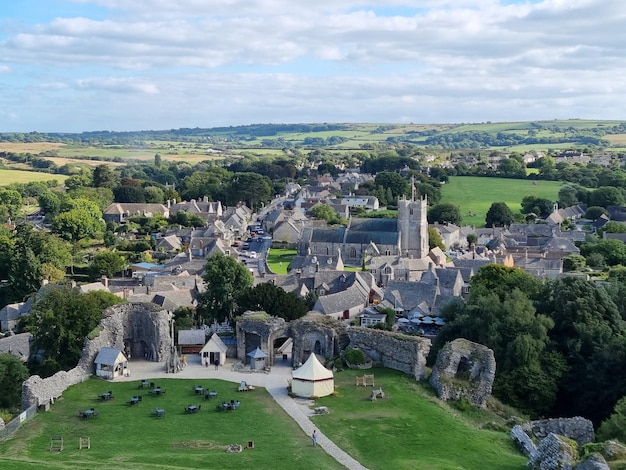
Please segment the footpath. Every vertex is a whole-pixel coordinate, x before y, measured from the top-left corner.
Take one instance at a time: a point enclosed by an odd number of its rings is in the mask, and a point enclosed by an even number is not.
[[[291,375],[291,366],[278,364],[272,367],[269,373],[233,371],[232,366],[234,362],[230,361],[216,370],[214,366],[205,367],[201,363],[199,356],[188,356],[187,366],[180,372],[173,374],[165,372],[164,363],[160,363],[145,361],[132,361],[129,365],[131,376],[115,379],[119,381],[133,381],[145,379],[171,378],[188,379],[218,379],[236,383],[243,381],[250,385],[266,388],[278,405],[287,412],[309,437],[316,429],[318,437],[317,441],[319,446],[342,465],[351,470],[368,470],[365,467],[341,449],[318,429],[309,418],[313,412],[309,407],[307,400],[294,399],[288,396],[287,388]]]

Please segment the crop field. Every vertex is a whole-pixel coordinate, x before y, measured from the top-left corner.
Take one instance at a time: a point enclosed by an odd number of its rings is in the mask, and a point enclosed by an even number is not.
[[[7,152],[19,154],[28,153],[35,155],[45,152],[56,151],[63,148],[66,144],[47,142],[25,143],[0,142],[0,152]]]
[[[237,384],[213,379],[159,379],[154,382],[167,391],[159,398],[138,390],[138,382],[109,382],[94,378],[66,390],[47,413],[40,413],[8,439],[0,442],[0,467],[4,469],[111,469],[198,468],[221,469],[336,469],[343,468],[320,448],[313,448],[310,439],[262,387],[246,394],[236,393]],[[526,460],[515,448],[507,433],[480,429],[486,422],[504,423],[502,419],[487,411],[475,410],[463,413],[438,400],[428,386],[418,384],[412,378],[393,370],[377,368],[367,372],[375,374],[376,384],[384,389],[386,397],[375,402],[368,399],[371,389],[354,386],[355,376],[364,372],[349,370],[335,373],[336,395],[316,400],[315,406],[328,406],[330,414],[312,417],[316,426],[344,450],[372,470],[400,469],[477,470],[522,470]],[[196,384],[217,391],[217,399],[199,401],[192,389]],[[216,403],[231,399],[241,400],[240,408],[232,412],[215,412]],[[246,449],[240,453],[225,453],[225,447],[231,444],[244,444],[254,440],[254,449]],[[61,452],[49,451],[51,436],[63,436],[65,449]],[[95,418],[79,418],[78,411],[93,407],[100,415]],[[198,413],[184,414],[184,407],[190,403],[202,405]],[[114,399],[101,403],[96,396],[108,390],[113,392]],[[90,437],[91,449],[78,449],[79,437]],[[125,402],[138,393],[144,396],[140,405],[130,406]],[[151,417],[151,410],[157,407],[166,410],[163,418]]]
[[[14,170],[10,170],[0,169],[0,186],[8,185],[14,183],[28,183],[38,181],[47,181],[56,180],[60,183],[64,181],[68,176],[63,175],[44,173],[32,171]]]
[[[493,202],[505,202],[514,213],[519,213],[523,196],[534,196],[556,200],[562,183],[553,181],[533,181],[517,179],[495,178],[462,176],[450,177],[449,182],[442,187],[442,195],[441,202],[451,203],[460,207],[463,225],[473,225],[477,227],[484,227],[486,213]]]

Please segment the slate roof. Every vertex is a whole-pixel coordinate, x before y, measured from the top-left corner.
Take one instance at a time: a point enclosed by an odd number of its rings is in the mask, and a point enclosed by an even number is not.
[[[315,243],[332,243],[339,244],[343,243],[345,233],[347,229],[344,227],[330,228],[332,227],[316,227],[311,230],[310,234],[310,242]]]
[[[0,353],[11,354],[19,358],[24,362],[27,362],[30,354],[30,344],[32,337],[32,333],[20,333],[22,334],[11,335],[0,339]]]
[[[100,349],[100,350],[94,361],[97,364],[110,365],[114,365],[119,355],[123,352],[119,349],[108,347],[104,347]]]
[[[189,330],[178,330],[178,345],[202,345],[204,346],[206,339],[205,331],[201,329],[193,329]]]

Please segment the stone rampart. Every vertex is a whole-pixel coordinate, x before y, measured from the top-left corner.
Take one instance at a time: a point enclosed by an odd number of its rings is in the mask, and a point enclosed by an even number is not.
[[[487,400],[491,394],[496,368],[496,364],[493,351],[487,347],[461,338],[445,344],[439,352],[430,377],[430,383],[437,392],[438,396],[443,400],[458,400],[463,398],[478,407],[485,407]]]
[[[98,335],[93,339],[85,339],[82,355],[76,367],[68,371],[61,371],[45,379],[37,375],[31,376],[22,384],[22,408],[25,409],[34,404],[39,405],[50,403],[61,395],[68,387],[87,380],[95,372],[94,360],[102,347],[113,347],[127,352],[133,349],[142,351],[145,358],[155,361],[163,361],[170,345],[169,320],[169,314],[154,304],[140,303],[142,304],[121,304],[110,307],[103,312]]]
[[[388,368],[399,370],[413,376],[417,380],[421,380],[425,377],[426,361],[431,345],[431,341],[425,338],[403,335],[382,330],[359,327],[350,327],[347,331],[350,341],[349,348],[356,348],[362,350],[376,364]]]
[[[543,439],[552,433],[564,436],[575,441],[580,447],[595,440],[595,436],[593,424],[590,420],[582,417],[574,417],[570,418],[557,418],[531,421],[522,425],[523,431],[539,439]]]

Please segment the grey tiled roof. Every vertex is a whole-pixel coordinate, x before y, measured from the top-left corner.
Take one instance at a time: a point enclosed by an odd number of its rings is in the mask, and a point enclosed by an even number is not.
[[[100,349],[100,350],[94,361],[97,364],[114,365],[118,355],[122,352],[118,349],[109,347],[104,347]]]

